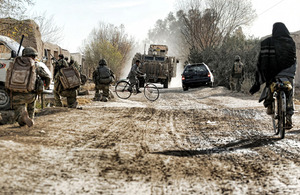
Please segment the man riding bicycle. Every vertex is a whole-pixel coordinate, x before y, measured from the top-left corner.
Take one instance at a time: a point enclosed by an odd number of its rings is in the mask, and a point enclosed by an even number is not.
[[[290,83],[293,87],[293,89],[287,92],[286,93],[287,101],[286,114],[286,129],[292,129],[292,116],[294,113],[294,105],[293,100],[294,88],[294,79],[297,65],[296,60],[296,48],[295,43],[291,37],[289,31],[283,23],[275,23],[273,26],[272,36],[262,41],[258,60],[257,65],[257,69],[255,77],[255,83],[251,88],[249,92],[253,94],[260,90],[260,85],[266,83],[266,87],[262,93],[259,101],[265,100],[264,102],[264,106],[267,107],[267,114],[274,114],[274,110],[272,106],[272,102],[274,101],[271,90],[270,89],[270,85],[274,82],[276,78],[287,78]]]
[[[144,76],[144,74],[139,70],[140,60],[136,60],[135,64],[133,64],[127,78],[129,79],[130,84],[131,84],[129,89],[127,90],[132,91],[132,87],[135,86],[136,86],[136,91],[137,93],[141,93],[141,91],[139,89],[139,81],[137,77],[138,76]]]

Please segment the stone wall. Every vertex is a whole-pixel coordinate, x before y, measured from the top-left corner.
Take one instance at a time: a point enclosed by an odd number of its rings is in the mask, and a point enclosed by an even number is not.
[[[52,74],[54,70],[53,63],[55,61],[51,60],[53,57],[58,60],[58,56],[59,54],[63,54],[64,56],[69,58],[69,60],[71,56],[69,51],[61,48],[61,47],[56,44],[48,43],[50,42],[45,42],[44,45],[44,50],[46,50],[45,56],[47,60],[46,59],[45,63],[50,70]]]
[[[39,26],[32,20],[21,20],[21,21],[10,18],[1,18],[0,21],[0,34],[3,35],[7,36],[17,41],[18,42],[20,42],[22,35],[24,35],[22,46],[27,47],[31,47],[35,48],[38,52],[39,56],[38,54],[39,59],[42,59],[43,53],[43,43],[41,39],[41,34],[39,30]]]
[[[23,20],[21,21],[10,18],[0,18],[0,35],[8,36],[9,37],[17,41],[19,43],[23,34],[24,36],[23,42],[22,46],[27,47],[29,46],[35,48],[38,52],[38,56],[39,60],[46,59],[45,63],[52,73],[53,73],[53,67],[51,59],[53,55],[57,60],[59,54],[62,54],[70,59],[71,57],[69,50],[63,49],[59,46],[58,45],[46,42],[47,43],[43,43],[41,38],[41,34],[39,30],[39,26],[32,20]],[[47,52],[44,51],[46,50]]]

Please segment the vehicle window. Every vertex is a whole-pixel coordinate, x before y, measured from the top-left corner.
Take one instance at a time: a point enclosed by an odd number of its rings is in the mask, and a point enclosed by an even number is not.
[[[207,71],[205,66],[188,66],[185,71],[186,72],[202,72]]]
[[[155,57],[155,60],[158,61],[164,61],[166,59],[163,57]]]
[[[10,59],[11,57],[11,50],[2,43],[0,41],[0,59]]]
[[[147,61],[153,61],[154,59],[154,57],[148,56],[146,56],[145,59]]]

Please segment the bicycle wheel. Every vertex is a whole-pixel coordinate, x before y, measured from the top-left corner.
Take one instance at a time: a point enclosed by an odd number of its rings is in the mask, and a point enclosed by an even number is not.
[[[127,99],[131,96],[132,92],[128,90],[130,86],[129,82],[125,81],[119,81],[116,85],[115,87],[115,91],[118,97],[122,99]]]
[[[284,91],[280,91],[279,93],[278,100],[278,129],[281,140],[282,139],[284,138],[285,134],[286,111],[286,96]]]
[[[272,119],[274,134],[277,135],[279,134],[278,121],[278,98],[276,97],[272,104],[272,107],[274,111],[274,114],[272,115]]]
[[[159,90],[156,85],[152,84],[153,83],[149,83],[145,85],[144,90],[144,96],[150,101],[154,101],[158,99],[159,97]]]

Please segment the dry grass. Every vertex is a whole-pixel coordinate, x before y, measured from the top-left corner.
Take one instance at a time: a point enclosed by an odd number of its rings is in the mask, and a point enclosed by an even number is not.
[[[77,100],[80,106],[81,105],[85,105],[91,103],[91,99],[85,98],[78,98]]]
[[[89,90],[94,90],[95,86],[95,84],[91,82],[87,82],[84,86],[81,86],[81,90],[84,90],[82,91],[86,90],[91,91]]]

